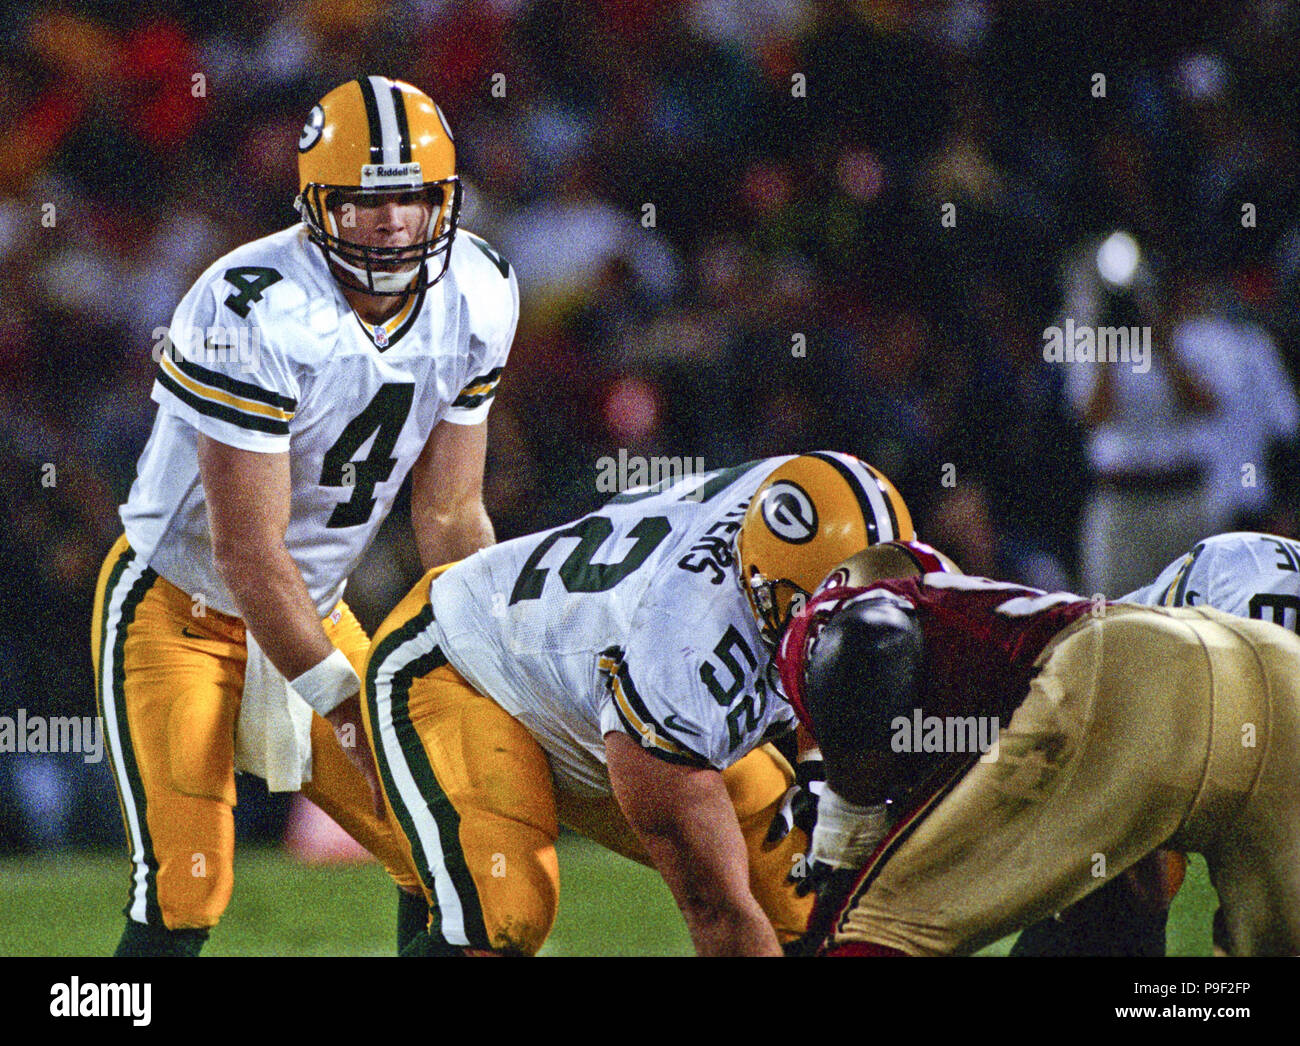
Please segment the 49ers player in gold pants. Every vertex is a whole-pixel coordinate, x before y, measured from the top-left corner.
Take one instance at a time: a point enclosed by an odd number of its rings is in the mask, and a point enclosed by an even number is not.
[[[1300,638],[1277,626],[1205,609],[1158,609],[1090,601],[961,575],[924,545],[902,543],[862,553],[840,570],[794,621],[781,651],[782,677],[800,716],[822,744],[828,780],[811,851],[822,887],[808,942],[827,955],[967,954],[1088,895],[1160,847],[1203,853],[1220,898],[1231,955],[1300,953]],[[996,751],[938,750],[914,742],[917,722],[975,723],[983,717],[998,723]]]

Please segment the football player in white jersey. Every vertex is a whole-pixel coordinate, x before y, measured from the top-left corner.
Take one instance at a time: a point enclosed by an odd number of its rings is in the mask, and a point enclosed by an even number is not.
[[[1153,582],[1123,597],[1121,601],[1157,606],[1209,606],[1239,616],[1272,622],[1300,633],[1300,542],[1264,533],[1250,532],[1229,532],[1201,541],[1182,557],[1167,566]]]
[[[1165,568],[1153,581],[1121,598],[1119,602],[1168,607],[1206,606],[1242,617],[1266,621],[1300,633],[1300,542],[1264,533],[1230,532],[1205,539]],[[1140,863],[1129,876],[1120,878],[1054,919],[1026,928],[1011,953],[1020,956],[1061,955],[1164,955],[1168,906],[1181,885],[1186,860],[1179,854],[1163,850]],[[1215,914],[1215,948],[1226,953],[1226,934],[1219,915]]]
[[[364,679],[366,723],[387,799],[411,848],[432,913],[430,932],[412,953],[537,952],[551,929],[558,902],[557,834],[561,824],[660,871],[677,899],[700,954],[774,954],[802,932],[810,907],[788,879],[803,859],[808,837],[800,828],[770,839],[769,829],[795,776],[769,741],[794,729],[789,705],[770,689],[769,654],[793,604],[848,551],[912,532],[911,516],[886,478],[850,455],[825,452],[756,462],[620,495],[572,524],[497,545],[423,579],[376,632]],[[734,546],[744,520],[755,520],[745,547]]]
[[[490,246],[457,226],[460,197],[451,132],[433,100],[409,84],[367,75],[339,86],[313,107],[298,143],[302,223],[237,248],[203,273],[175,310],[152,393],[158,412],[122,517],[125,533],[106,558],[97,593],[92,641],[97,683],[133,866],[120,954],[196,954],[232,893],[234,769],[259,772],[274,790],[301,789],[380,859],[398,884],[414,892],[422,929],[425,908],[414,869],[383,806],[369,750],[360,736],[359,674],[369,639],[341,598],[346,580],[377,532],[408,472],[413,474],[412,521],[425,568],[464,557],[494,540],[481,498],[488,409],[518,321],[515,274]]]

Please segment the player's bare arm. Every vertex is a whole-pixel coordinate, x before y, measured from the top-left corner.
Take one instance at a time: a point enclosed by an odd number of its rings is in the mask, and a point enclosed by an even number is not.
[[[493,528],[483,503],[482,487],[487,447],[487,421],[472,426],[443,421],[434,428],[412,471],[412,522],[423,569],[428,570],[436,566],[461,559],[496,542]]]
[[[667,883],[684,915],[698,955],[705,956],[733,955],[778,956],[782,953],[774,929],[750,892],[747,851],[735,812],[719,772],[667,762],[649,754],[642,745],[624,733],[612,732],[605,735],[609,775],[615,798]]]
[[[290,679],[301,675],[331,653],[333,647],[325,633],[298,568],[283,542],[290,516],[290,466],[288,453],[272,454],[237,449],[200,434],[198,446],[199,467],[205,493],[215,561],[221,576],[228,584],[244,620],[277,669]]]
[[[287,550],[284,539],[290,517],[290,466],[288,453],[264,453],[237,449],[200,434],[198,445],[199,472],[203,483],[216,566],[239,608],[240,616],[277,669],[289,680],[297,680],[330,659],[341,659],[326,634],[298,567]],[[363,736],[357,689],[324,714],[336,730],[352,724],[356,736]],[[380,793],[372,756],[366,746],[354,745],[344,749],[370,783],[376,796]]]

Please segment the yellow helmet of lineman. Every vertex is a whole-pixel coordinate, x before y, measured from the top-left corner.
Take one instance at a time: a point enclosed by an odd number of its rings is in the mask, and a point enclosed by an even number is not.
[[[439,107],[427,95],[408,83],[380,76],[360,76],[331,90],[311,111],[298,141],[300,194],[294,203],[314,242],[321,245],[342,283],[373,294],[396,295],[430,286],[445,275],[459,214],[461,187],[455,172],[455,151],[451,132]],[[392,194],[423,193],[433,207],[426,233],[413,245],[396,247],[369,247],[345,239],[334,211],[344,204]]]
[[[817,452],[792,458],[772,472],[754,494],[736,537],[735,556],[741,585],[765,641],[774,647],[788,620],[795,597],[806,598],[835,566],[863,548],[883,541],[910,540],[915,537],[910,513],[898,491],[882,473],[851,455],[833,452]]]

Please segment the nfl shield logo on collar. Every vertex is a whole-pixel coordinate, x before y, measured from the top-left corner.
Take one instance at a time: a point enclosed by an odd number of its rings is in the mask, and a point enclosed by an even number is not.
[[[374,328],[374,342],[379,348],[383,348],[387,346],[389,341],[388,334],[385,327],[381,326]]]

